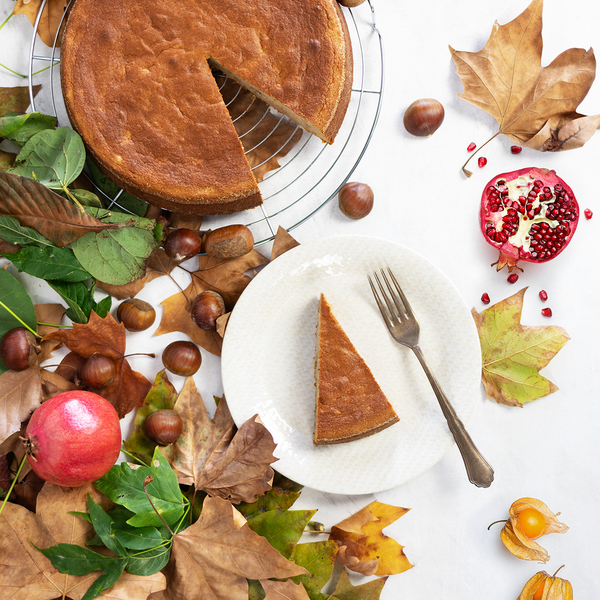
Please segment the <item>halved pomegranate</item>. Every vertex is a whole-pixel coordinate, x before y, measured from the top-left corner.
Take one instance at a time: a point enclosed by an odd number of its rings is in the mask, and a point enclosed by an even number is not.
[[[554,258],[566,248],[576,230],[579,218],[579,206],[571,188],[552,170],[533,168],[527,168],[495,176],[486,186],[482,194],[480,214],[480,223],[483,234],[487,242],[499,250],[500,256],[496,264],[499,271],[506,265],[511,272],[514,268],[521,270],[517,265],[518,261],[535,262],[546,262]]]

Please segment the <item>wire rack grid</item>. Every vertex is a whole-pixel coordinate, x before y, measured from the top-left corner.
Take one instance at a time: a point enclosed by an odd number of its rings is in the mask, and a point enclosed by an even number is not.
[[[237,105],[236,114],[231,114],[235,125],[252,111],[260,113],[244,130],[237,130],[241,140],[250,139],[268,119],[270,124],[262,137],[244,149],[248,158],[276,137],[279,141],[277,146],[261,153],[262,160],[251,167],[255,173],[272,159],[276,159],[280,167],[266,173],[259,185],[264,203],[256,208],[232,215],[206,216],[203,221],[202,229],[215,229],[229,224],[243,223],[251,229],[257,246],[273,240],[279,226],[290,231],[304,223],[338,194],[340,189],[349,179],[367,150],[379,119],[384,89],[384,49],[382,35],[377,27],[375,11],[372,0],[368,0],[355,9],[343,8],[349,26],[355,65],[351,99],[345,119],[334,144],[328,146],[269,107],[257,106],[258,102],[254,96],[244,100],[245,104],[239,107],[239,99],[246,93],[239,85],[219,73],[215,74],[228,109]],[[28,69],[30,98],[32,110],[40,110],[57,117],[59,125],[70,125],[63,102],[58,69],[60,49],[57,45],[58,32],[52,47],[42,54],[35,52],[38,43],[37,28],[47,0],[42,0],[31,39]],[[44,85],[36,98],[33,93],[34,63],[49,62],[49,95]],[[107,209],[115,207],[125,212],[130,210],[118,203],[124,191],[109,195],[94,184],[95,191]],[[293,142],[293,148],[282,157],[282,149]],[[283,126],[290,135],[280,136]],[[68,7],[63,16],[63,21],[68,13]]]

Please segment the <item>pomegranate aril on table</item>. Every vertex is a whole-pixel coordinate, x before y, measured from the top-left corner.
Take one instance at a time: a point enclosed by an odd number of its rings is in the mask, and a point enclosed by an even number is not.
[[[500,256],[496,264],[498,271],[506,265],[511,271],[519,261],[534,262],[545,262],[554,258],[564,250],[569,243],[576,229],[579,218],[579,206],[571,188],[552,170],[533,168],[527,168],[495,176],[485,187],[481,198],[480,221],[482,232],[487,242],[499,250]]]
[[[584,214],[587,220],[591,219],[593,215],[593,213],[590,209],[586,209],[584,210]]]
[[[478,161],[478,165],[481,169],[482,168],[487,164],[487,159],[484,157],[479,157]]]
[[[516,282],[519,278],[518,274],[514,273],[508,276],[507,281],[512,284],[516,283]]]
[[[544,308],[541,310],[541,314],[546,317],[551,317],[552,315],[552,310],[549,308]]]
[[[481,301],[485,304],[489,304],[490,302],[490,298],[488,293],[483,293],[483,295],[481,297]]]
[[[515,145],[514,145],[510,147],[512,155],[513,154],[517,154],[521,153],[522,149],[522,147]]]
[[[475,143],[473,142],[472,142],[468,145],[467,150],[468,152],[472,152],[477,147]]]
[[[541,290],[539,293],[539,296],[542,301],[547,301],[548,297],[548,295],[546,291],[545,290]]]

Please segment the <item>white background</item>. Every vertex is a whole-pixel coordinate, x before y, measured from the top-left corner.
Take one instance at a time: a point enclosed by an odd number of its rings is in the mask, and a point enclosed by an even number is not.
[[[571,529],[565,535],[552,534],[540,541],[552,556],[545,569],[551,573],[565,563],[560,575],[572,582],[577,600],[598,598],[600,450],[597,433],[600,416],[598,393],[600,354],[598,247],[600,219],[600,187],[597,180],[600,155],[600,133],[581,149],[547,155],[525,149],[518,156],[510,153],[511,140],[500,136],[482,151],[489,163],[482,170],[472,161],[473,178],[467,180],[459,169],[468,156],[466,149],[470,141],[481,145],[498,129],[494,119],[456,96],[463,91],[447,46],[474,52],[484,47],[495,19],[502,24],[514,19],[528,4],[522,0],[395,2],[391,0],[374,0],[378,26],[384,38],[386,62],[384,102],[379,123],[368,151],[352,177],[373,187],[376,200],[373,212],[361,222],[344,218],[333,201],[292,233],[300,243],[334,234],[364,234],[396,241],[422,254],[452,279],[469,307],[484,308],[479,298],[486,291],[495,303],[528,285],[522,322],[528,325],[561,325],[572,338],[542,373],[560,388],[559,392],[518,409],[501,406],[487,400],[483,392],[467,428],[497,474],[491,489],[478,489],[468,483],[460,456],[455,446],[434,468],[401,487],[375,495],[378,501],[411,508],[410,512],[385,531],[401,543],[415,568],[387,580],[381,599],[483,598],[500,600],[516,598],[527,580],[544,566],[516,559],[499,542],[500,524],[486,530],[491,522],[505,517],[513,500],[529,495],[545,501]],[[490,267],[497,254],[483,241],[478,222],[479,199],[485,183],[496,174],[529,166],[552,168],[572,186],[582,209],[589,208],[596,213],[590,222],[582,218],[570,247],[555,260],[543,265],[527,265],[517,284],[507,284],[507,274]],[[600,47],[600,12],[593,0],[545,1],[543,65],[569,47]],[[296,508],[319,508],[315,518],[329,527],[376,499],[372,496],[345,497],[304,489]],[[430,139],[414,138],[405,132],[401,119],[406,106],[419,97],[435,97],[444,104],[446,115],[443,125]],[[24,73],[31,28],[25,16],[18,16],[0,32],[1,62]],[[222,392],[218,360],[204,352],[204,364],[195,378],[206,401]],[[164,277],[149,286],[138,296],[157,304],[176,290]],[[59,301],[55,295],[38,281],[19,276],[36,300]],[[582,114],[600,113],[600,84],[596,83],[579,108]],[[161,366],[159,359],[131,359],[132,366],[152,379]],[[550,320],[541,316],[538,290],[546,289],[554,315]],[[179,335],[172,334],[139,343],[159,350]],[[24,85],[22,81],[0,69],[0,86]],[[0,0],[0,19],[11,12],[14,2]],[[358,14],[371,18],[365,5]]]

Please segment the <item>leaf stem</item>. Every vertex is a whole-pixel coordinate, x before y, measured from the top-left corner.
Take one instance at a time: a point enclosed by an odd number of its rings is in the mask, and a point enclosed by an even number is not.
[[[172,273],[166,273],[169,277],[175,284],[184,296],[189,304],[191,305],[192,303],[185,292],[171,274]],[[192,273],[179,265],[176,265],[180,268],[189,273]]]
[[[496,133],[472,153],[462,167],[463,172],[467,177],[471,177],[472,172],[466,169],[466,166],[473,157],[484,147],[491,141],[501,133],[501,131],[499,131]]]
[[[506,519],[502,519],[502,520],[495,521],[490,524],[487,529],[490,530],[491,527],[496,524],[501,523],[506,523],[507,521]]]
[[[40,322],[36,322],[36,325],[46,326],[58,328],[71,328],[74,326],[70,325],[65,325],[55,324]]]
[[[27,453],[25,453],[13,480],[4,500],[0,508],[0,516],[4,508],[18,479],[18,478],[27,458]]]
[[[564,564],[560,566],[556,571],[553,576],[554,577],[556,577],[557,573],[564,567],[566,566]]]
[[[37,338],[41,338],[43,336],[41,336],[30,327],[19,317],[8,307],[1,301],[0,302],[0,306],[4,308],[6,310],[18,321],[27,329]]]
[[[143,487],[146,495],[152,507],[160,519],[173,537],[175,535],[167,523],[157,510],[154,504],[151,499],[149,494],[147,490],[147,485],[154,480],[154,476],[147,476],[144,481]]]
[[[138,462],[144,466],[149,467],[149,465],[143,461],[143,460],[131,453],[122,448],[121,447],[121,452]]]

